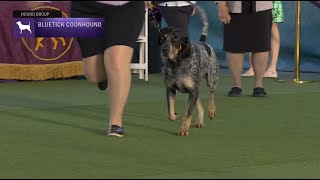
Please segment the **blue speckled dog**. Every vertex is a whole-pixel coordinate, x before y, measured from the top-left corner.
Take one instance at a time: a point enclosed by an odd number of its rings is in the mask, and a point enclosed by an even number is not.
[[[198,111],[198,117],[196,123],[196,128],[202,128],[203,126],[204,111],[200,101],[198,98],[201,80],[205,78],[209,89],[209,116],[212,120],[216,115],[215,96],[215,92],[218,80],[219,65],[216,55],[212,47],[204,42],[203,42],[205,38],[201,37],[202,41],[195,43],[191,43],[187,35],[181,30],[170,27],[162,29],[159,41],[161,45],[161,54],[164,65],[164,79],[166,88],[168,111],[168,116],[169,120],[176,120],[177,116],[174,110],[174,103],[177,90],[182,93],[189,93],[188,109],[183,119],[182,127],[177,133],[178,136],[187,136],[188,134],[191,123],[193,109],[196,107]]]

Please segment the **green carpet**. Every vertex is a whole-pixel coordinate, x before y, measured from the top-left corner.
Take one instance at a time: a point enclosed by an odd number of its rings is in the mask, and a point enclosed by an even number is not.
[[[231,77],[223,74],[219,82],[216,99],[217,111],[217,118],[212,121],[205,117],[205,127],[201,129],[191,129],[189,137],[178,137],[174,135],[181,125],[181,116],[174,122],[167,121],[165,89],[161,75],[151,75],[148,83],[134,76],[128,104],[125,113],[124,128],[127,135],[123,138],[109,138],[105,136],[105,130],[108,114],[108,99],[105,92],[100,91],[93,85],[84,80],[9,83],[0,83],[0,178],[160,178],[316,178],[320,178],[320,105],[320,83],[300,84],[280,83],[269,79],[265,80],[265,86],[270,97],[264,98],[251,98],[253,78],[244,78],[243,83],[245,96],[237,98],[232,98],[225,96],[231,85]],[[185,113],[187,105],[187,96],[179,93],[177,97],[176,110],[181,115]],[[207,113],[208,97],[208,91],[203,81],[200,97]],[[195,122],[196,112],[192,121]]]

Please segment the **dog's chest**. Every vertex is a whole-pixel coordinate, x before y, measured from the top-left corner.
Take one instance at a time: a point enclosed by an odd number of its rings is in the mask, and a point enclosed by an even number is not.
[[[183,74],[177,74],[168,72],[166,75],[165,80],[166,85],[167,87],[175,89],[182,93],[185,93],[190,92],[191,89],[194,89],[195,84],[194,80],[190,76]]]

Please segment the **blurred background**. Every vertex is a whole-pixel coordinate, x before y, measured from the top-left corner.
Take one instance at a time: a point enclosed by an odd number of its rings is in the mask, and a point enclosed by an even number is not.
[[[308,1],[301,1],[301,68],[301,72],[320,72],[320,8],[319,8]],[[283,23],[278,24],[279,30],[280,31],[281,45],[278,63],[278,71],[294,71],[294,62],[295,40],[295,1],[282,1],[285,19]],[[212,45],[216,49],[220,64],[222,67],[226,67],[225,54],[222,49],[223,25],[218,21],[217,14],[217,8],[212,1],[198,1],[197,3],[205,9],[207,13],[209,21],[209,33],[207,42]],[[201,31],[199,18],[197,14],[192,19],[190,25],[190,32],[192,40],[198,40]],[[246,56],[244,69],[249,67],[248,60]]]

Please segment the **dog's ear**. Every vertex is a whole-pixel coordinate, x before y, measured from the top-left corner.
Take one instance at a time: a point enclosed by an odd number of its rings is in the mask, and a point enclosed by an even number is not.
[[[161,46],[164,42],[165,41],[162,31],[160,31],[158,38],[158,44]]]
[[[166,27],[162,29],[161,29],[159,33],[158,40],[159,45],[161,45],[165,42],[166,38],[165,36],[169,34],[170,32],[174,31],[174,28],[172,27]]]
[[[179,58],[183,58],[181,59],[187,58],[191,56],[191,43],[189,38],[187,34],[183,39],[181,46],[181,50],[179,54]]]

